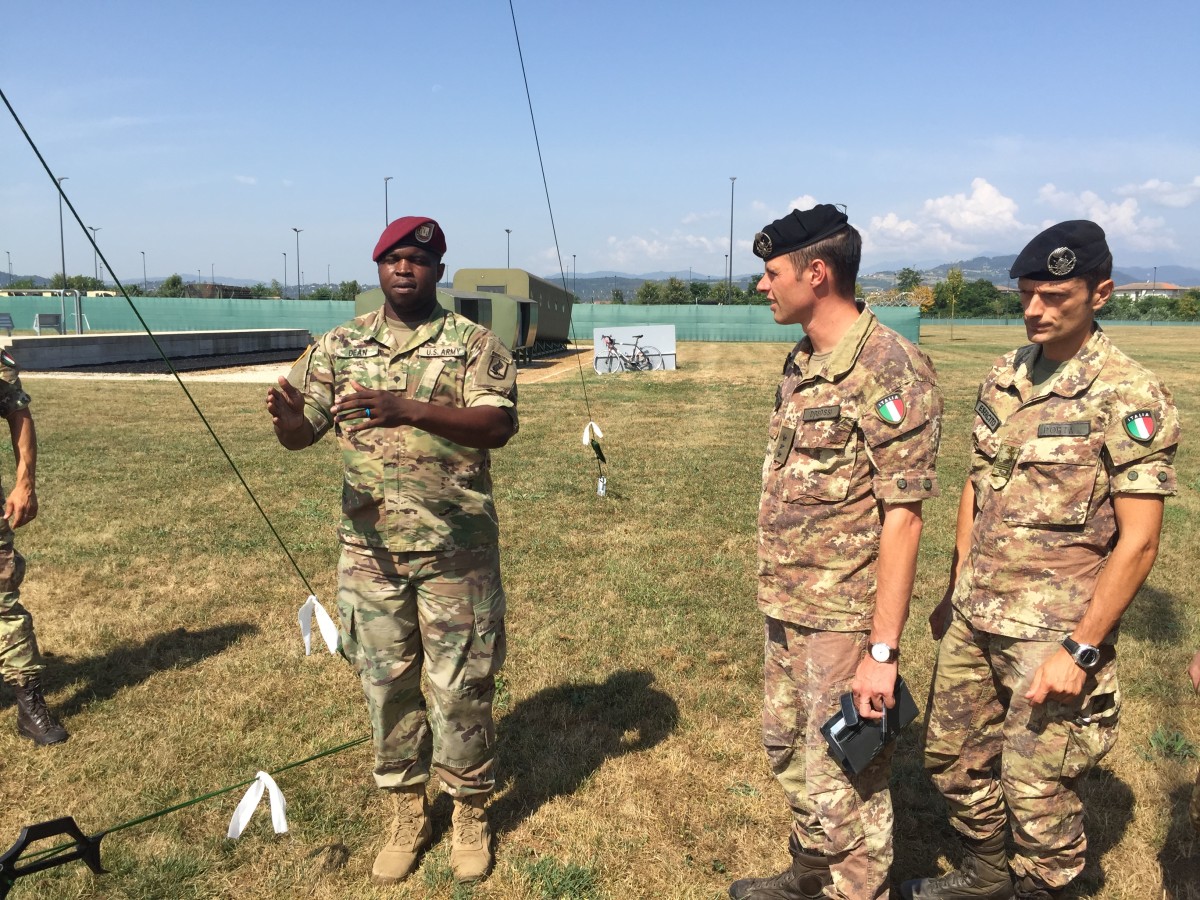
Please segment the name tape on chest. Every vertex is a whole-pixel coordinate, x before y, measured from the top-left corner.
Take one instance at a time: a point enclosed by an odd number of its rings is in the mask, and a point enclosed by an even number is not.
[[[1091,428],[1090,421],[1076,421],[1063,423],[1043,423],[1038,425],[1037,432],[1037,437],[1080,437],[1089,435]]]
[[[974,409],[981,419],[991,432],[995,433],[1000,426],[1001,422],[997,414],[992,410],[988,404],[979,399]]]
[[[815,407],[804,409],[802,415],[802,420],[807,422],[837,419],[840,417],[841,409],[840,405],[833,405],[829,406]]]
[[[417,355],[422,358],[460,358],[466,356],[466,347],[461,345],[449,345],[436,344],[419,347]]]

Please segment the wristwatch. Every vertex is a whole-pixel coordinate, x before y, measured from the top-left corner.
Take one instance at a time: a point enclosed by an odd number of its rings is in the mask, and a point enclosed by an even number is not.
[[[887,663],[896,661],[899,656],[899,650],[890,646],[883,642],[876,642],[869,645],[869,653],[873,660],[880,663]]]
[[[1061,643],[1065,650],[1069,653],[1076,664],[1086,672],[1093,673],[1099,666],[1101,654],[1099,648],[1089,644],[1080,643],[1066,636]]]

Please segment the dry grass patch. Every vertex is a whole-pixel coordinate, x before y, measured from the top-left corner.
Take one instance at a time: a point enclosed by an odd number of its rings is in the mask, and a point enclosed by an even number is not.
[[[496,872],[474,889],[452,885],[445,836],[451,807],[443,795],[434,804],[437,841],[412,882],[387,892],[367,884],[381,824],[365,746],[280,775],[292,831],[276,838],[261,810],[240,842],[222,836],[240,791],[105,838],[106,876],[96,878],[76,863],[22,882],[13,898],[405,897],[460,898],[718,898],[732,878],[775,871],[785,862],[787,811],[758,745],[762,624],[754,605],[754,526],[766,425],[786,344],[681,344],[678,372],[598,377],[584,365],[588,394],[610,461],[608,499],[596,498],[596,467],[578,438],[587,419],[574,362],[565,374],[521,386],[522,432],[494,458],[509,609],[510,651],[498,698],[502,784],[492,814],[500,834]],[[6,728],[0,729],[0,844],[24,824],[70,813],[93,832],[366,734],[366,718],[355,677],[336,657],[302,657],[294,615],[307,593],[174,384],[30,379],[42,448],[40,517],[18,537],[31,565],[25,596],[54,664],[46,683],[75,736],[62,747],[37,751]],[[1177,892],[1200,877],[1184,807],[1196,761],[1162,752],[1172,734],[1200,746],[1200,727],[1183,669],[1200,636],[1190,597],[1200,480],[1195,454],[1187,444],[1178,461],[1183,495],[1171,502],[1161,560],[1126,622],[1120,648],[1126,703],[1119,746],[1086,784],[1093,861],[1083,879],[1084,895],[1150,897],[1164,865]],[[322,600],[332,606],[341,462],[331,441],[298,455],[278,449],[261,408],[263,386],[202,382],[193,390]],[[904,673],[917,696],[927,692],[934,651],[923,620],[944,591],[956,498],[965,474],[974,388],[993,357],[1022,339],[1019,328],[925,327],[923,339],[941,374],[948,401],[940,500],[929,502],[913,614],[905,642]],[[953,847],[941,805],[920,767],[917,731],[904,734],[896,759],[897,878],[926,873]],[[1191,357],[1192,329],[1117,328],[1116,342],[1165,376],[1180,402],[1188,441],[1197,422],[1200,369]],[[11,699],[2,696],[0,716],[12,718]]]

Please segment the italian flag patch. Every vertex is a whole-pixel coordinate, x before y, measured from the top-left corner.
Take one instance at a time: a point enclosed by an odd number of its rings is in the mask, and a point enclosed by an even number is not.
[[[1123,421],[1124,427],[1130,437],[1139,442],[1149,442],[1157,432],[1157,424],[1152,412],[1145,410],[1139,410],[1125,417]]]
[[[875,410],[883,421],[893,425],[899,424],[904,419],[907,410],[902,397],[897,393],[893,393],[878,401],[875,406]]]

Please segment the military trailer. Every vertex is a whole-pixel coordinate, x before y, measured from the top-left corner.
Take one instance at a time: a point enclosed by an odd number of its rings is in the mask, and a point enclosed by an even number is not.
[[[574,298],[571,294],[545,280],[519,269],[462,269],[455,274],[451,288],[437,288],[437,300],[440,305],[490,329],[520,360],[564,350],[570,335],[570,321]],[[356,295],[355,315],[360,315],[382,305],[384,301],[382,289],[376,288]]]

